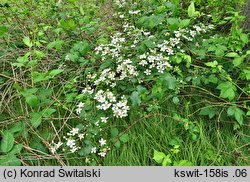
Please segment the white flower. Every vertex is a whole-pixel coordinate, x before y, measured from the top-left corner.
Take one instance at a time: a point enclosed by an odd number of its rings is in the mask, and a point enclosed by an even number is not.
[[[101,117],[101,122],[106,123],[107,123],[107,121],[108,117]]]
[[[97,154],[101,156],[101,157],[105,157],[106,156],[106,152],[101,152]]]
[[[147,69],[143,72],[147,75],[150,75],[151,74],[151,70]]]
[[[102,137],[101,140],[99,140],[100,145],[102,146],[106,144],[106,139],[105,141]]]
[[[92,147],[91,149],[91,153],[96,153],[96,149],[98,149],[96,147]]]
[[[81,141],[84,137],[84,134],[79,134],[78,136]]]
[[[75,145],[76,144],[74,139],[69,139],[68,137],[66,145],[70,147],[71,148],[73,148]]]
[[[79,128],[72,128],[72,130],[70,132],[72,135],[73,136],[77,134],[78,134],[79,130]]]
[[[82,108],[77,108],[76,111],[77,114],[80,114],[82,110]]]

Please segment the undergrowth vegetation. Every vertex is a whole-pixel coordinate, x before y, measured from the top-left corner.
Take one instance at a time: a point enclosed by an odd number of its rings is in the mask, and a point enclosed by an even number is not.
[[[155,0],[142,1],[132,0],[98,1],[82,0],[10,0],[0,2],[0,60],[0,128],[1,132],[0,155],[0,165],[168,165],[250,165],[250,122],[250,65],[249,32],[244,32],[241,27],[245,17],[240,13],[245,1],[231,0],[223,3],[213,0],[209,0],[205,5],[203,1]]]

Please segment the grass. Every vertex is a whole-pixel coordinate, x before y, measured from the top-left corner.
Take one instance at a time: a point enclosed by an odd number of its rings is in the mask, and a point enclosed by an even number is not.
[[[249,141],[249,132],[243,135],[233,131],[232,124],[228,123],[220,123],[220,128],[218,128],[218,123],[207,120],[198,116],[188,118],[192,121],[196,121],[199,131],[196,142],[191,139],[189,133],[184,128],[180,127],[180,123],[171,119],[165,118],[156,115],[150,118],[141,120],[128,131],[130,137],[130,141],[120,149],[111,150],[104,162],[104,165],[125,166],[138,166],[145,165],[143,166],[157,165],[152,159],[153,157],[153,149],[160,151],[173,156],[174,161],[185,160],[191,161],[194,165],[203,166],[209,165],[210,166],[217,165],[215,166],[226,165],[238,165],[242,166],[250,164],[249,149],[250,144],[244,145],[241,141],[247,136]],[[176,144],[180,144],[180,152],[176,155],[170,152],[173,147],[170,145],[177,139],[182,141]],[[172,113],[179,112],[176,108],[173,107],[166,115],[171,115]],[[248,125],[244,128],[248,130]],[[131,121],[133,121],[133,117],[131,117]]]
[[[106,131],[110,136],[110,128],[114,127],[118,128],[120,132],[129,134],[129,141],[117,148],[113,144],[111,149],[101,164],[107,166],[148,166],[157,165],[153,159],[154,151],[155,150],[171,155],[172,161],[189,160],[193,165],[204,166],[238,165],[239,166],[250,165],[250,134],[249,125],[245,125],[239,130],[233,130],[233,124],[227,117],[222,116],[218,122],[217,118],[209,120],[195,113],[198,108],[189,104],[190,100],[183,99],[184,106],[176,105],[166,99],[160,105],[157,101],[152,107],[150,112],[146,110],[141,113],[131,108],[128,118],[120,120],[114,120]],[[42,47],[48,55],[43,58],[39,64],[37,69],[41,72],[45,72],[59,66],[64,65],[66,74],[51,81],[38,86],[52,89],[51,99],[57,111],[54,116],[45,120],[39,129],[34,129],[31,127],[27,127],[28,132],[24,135],[21,133],[15,137],[15,143],[23,143],[23,152],[18,156],[24,165],[80,165],[85,164],[84,157],[68,156],[61,154],[56,156],[49,153],[47,147],[48,142],[55,138],[58,133],[63,134],[67,133],[68,129],[80,123],[87,124],[76,115],[73,107],[75,104],[75,95],[81,88],[81,83],[75,85],[74,78],[82,74],[82,68],[75,64],[66,62],[59,55],[68,52],[72,44],[71,39],[75,36],[66,31],[62,33],[62,37],[58,37],[53,31],[47,33],[50,35],[43,40],[49,41],[49,37],[54,40],[59,38],[67,40],[65,42],[66,46],[59,51],[46,50],[46,46]],[[27,19],[28,16],[23,15],[19,18],[12,14],[14,12],[7,12],[12,15],[6,20],[10,21],[13,25],[7,38],[0,40],[1,49],[0,54],[0,130],[4,131],[20,121],[30,124],[30,113],[35,111],[25,103],[25,99],[15,95],[18,91],[14,87],[14,83],[18,83],[24,88],[34,87],[30,74],[31,68],[15,68],[10,64],[15,62],[17,57],[24,55],[28,50],[22,42],[23,34],[28,35],[30,30],[37,26],[36,22],[40,20],[38,16]],[[108,33],[112,32],[111,26],[118,26],[112,20],[110,9],[111,5],[111,1],[106,1],[106,4],[100,4],[101,7],[94,8],[96,19],[101,18],[100,31],[104,34],[99,37],[97,30],[93,38],[101,38],[106,37]],[[192,125],[196,127],[196,140],[192,139],[193,129],[185,129],[185,125],[182,119],[176,119],[173,114],[178,114],[183,118],[188,119]],[[46,9],[42,10],[46,15],[42,22],[50,21]],[[52,26],[57,26],[57,19],[55,18],[50,22]],[[175,146],[179,146],[177,154],[174,154],[173,150]],[[87,39],[93,39],[92,34],[86,35]],[[91,0],[82,2],[90,4]],[[60,7],[66,11],[67,7]],[[204,95],[195,98],[204,98]],[[52,0],[48,3],[56,3]],[[36,2],[32,0],[34,7]],[[104,11],[97,11],[101,9],[102,7]],[[71,5],[73,7],[77,9],[79,8]],[[59,15],[55,13],[55,17]],[[32,8],[27,6],[27,9]]]

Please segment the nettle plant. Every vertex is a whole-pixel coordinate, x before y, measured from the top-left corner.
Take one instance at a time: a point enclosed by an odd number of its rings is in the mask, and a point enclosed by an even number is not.
[[[213,30],[217,28],[210,22],[210,17],[196,11],[193,2],[189,6],[184,19],[180,18],[180,6],[177,1],[169,2],[162,2],[148,1],[144,5],[121,0],[116,0],[113,5],[116,12],[113,16],[114,21],[121,22],[108,38],[91,46],[85,40],[80,44],[84,46],[79,49],[75,45],[65,59],[77,62],[74,56],[79,51],[84,51],[84,56],[91,54],[91,58],[93,66],[84,68],[84,77],[79,79],[84,80],[82,92],[76,98],[78,103],[74,110],[87,124],[80,124],[72,128],[66,135],[51,143],[50,147],[51,153],[76,153],[86,158],[86,163],[92,165],[100,163],[100,159],[107,155],[112,140],[118,148],[121,145],[116,142],[128,142],[128,135],[120,134],[116,128],[111,129],[111,136],[108,131],[113,120],[127,118],[131,109],[135,109],[146,115],[145,106],[150,113],[150,106],[156,99],[160,103],[165,97],[175,104],[180,103],[180,97],[188,90],[204,94],[203,102],[207,105],[199,109],[201,115],[207,115],[211,119],[218,115],[218,120],[223,112],[237,120],[234,126],[235,130],[243,124],[245,113],[249,108],[244,98],[249,96],[250,89],[248,82],[250,78],[249,73],[250,68],[248,63],[250,52],[244,49],[248,41],[248,36],[241,31],[238,26],[239,20],[237,13],[228,19],[233,24],[230,36],[213,35]],[[192,139],[196,139],[196,129],[186,129],[188,122],[183,124],[186,130],[191,131]],[[85,67],[84,61],[91,63],[85,59],[81,59],[81,64]],[[183,121],[188,121],[174,113],[173,117],[182,118]]]

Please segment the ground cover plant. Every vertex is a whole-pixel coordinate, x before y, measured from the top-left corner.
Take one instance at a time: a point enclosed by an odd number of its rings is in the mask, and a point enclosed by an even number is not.
[[[18,1],[10,0],[0,2],[0,58],[1,62],[0,67],[0,165],[139,165],[183,166],[188,165],[250,165],[250,119],[250,66],[249,31],[246,27],[247,17],[242,13],[247,1],[232,0],[224,2],[210,0],[205,3],[201,1],[177,0],[127,0],[95,0],[22,0]]]

